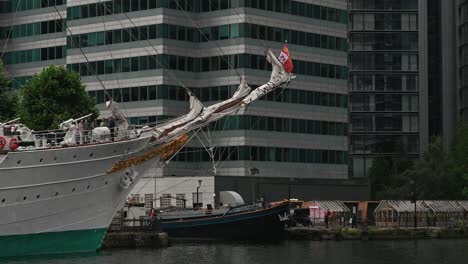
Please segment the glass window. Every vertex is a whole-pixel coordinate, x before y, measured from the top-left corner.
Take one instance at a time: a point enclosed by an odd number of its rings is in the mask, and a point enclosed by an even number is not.
[[[139,71],[143,71],[148,69],[148,57],[146,56],[141,56],[139,59]]]
[[[161,98],[157,98],[157,86],[155,85],[151,85],[153,86],[148,86],[148,96],[149,100],[154,100],[159,99]]]
[[[123,29],[122,32],[122,42],[129,42],[131,38],[129,30],[125,29]]]
[[[139,28],[131,28],[130,31],[130,41],[138,41],[139,39]]]
[[[139,0],[131,0],[131,10],[132,12],[137,11],[139,11]]]
[[[130,100],[130,92],[129,88],[123,88],[122,91],[122,102],[129,102]]]
[[[139,0],[140,2],[140,6],[139,10],[147,10],[148,8],[148,0]]]
[[[99,45],[104,45],[105,43],[105,33],[103,32],[97,32],[96,35],[96,44]]]
[[[117,44],[122,42],[122,34],[121,30],[113,30],[113,43]]]
[[[120,73],[122,70],[122,60],[120,59],[115,59],[113,60],[114,66],[113,64],[114,70],[115,73]]]
[[[143,87],[139,87],[139,99],[140,101],[144,101],[148,100],[148,87],[146,86],[141,86]],[[132,101],[133,99],[135,97],[132,97]],[[136,89],[135,87],[134,89]]]
[[[105,70],[105,74],[112,74],[113,72],[113,61],[111,60],[106,60],[104,63]]]
[[[139,62],[138,61],[139,57],[132,57],[134,58],[130,58],[131,64],[131,69],[132,73],[134,71],[138,71]]]
[[[83,5],[82,7],[81,5],[81,17],[79,18],[88,18],[88,7],[87,5]]]
[[[122,72],[130,72],[131,70],[130,59],[128,58],[123,58],[122,61]]]
[[[219,26],[219,39],[221,40],[228,39],[229,37],[229,25],[222,25],[224,26]]]
[[[112,92],[112,99],[116,101],[117,102],[121,102],[121,89],[113,89]]]
[[[178,26],[177,39],[183,41],[184,41],[188,38],[186,36],[187,34],[187,28],[182,26]]]
[[[98,61],[97,64],[97,74],[100,75],[104,74],[105,72],[104,65],[104,61]]]
[[[140,40],[147,40],[148,38],[148,28],[145,26],[141,27],[140,28],[140,33],[139,31]]]
[[[97,13],[97,8],[96,4],[90,4],[89,7],[89,17],[96,17]]]
[[[88,36],[88,45],[91,46],[96,46],[97,44],[97,40],[96,33],[89,33]]]
[[[150,25],[149,27],[148,34],[148,38],[151,39],[155,39],[157,36],[157,26],[155,25]]]

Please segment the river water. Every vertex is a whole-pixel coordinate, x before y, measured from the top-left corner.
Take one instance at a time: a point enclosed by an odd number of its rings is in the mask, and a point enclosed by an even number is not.
[[[274,243],[219,243],[211,242],[189,243],[176,243],[168,248],[153,250],[146,249],[126,250],[106,250],[97,254],[87,255],[55,256],[44,258],[31,258],[18,260],[0,261],[0,262],[13,263],[84,264],[98,263],[107,264],[123,263],[136,264],[181,264],[185,263],[196,264],[226,263],[241,264],[247,263],[290,264],[296,263],[357,264],[455,264],[468,264],[468,240],[420,240],[418,241],[333,241],[286,241]]]

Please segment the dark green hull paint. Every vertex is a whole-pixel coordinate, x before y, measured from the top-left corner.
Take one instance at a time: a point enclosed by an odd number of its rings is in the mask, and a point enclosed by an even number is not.
[[[0,236],[0,257],[13,257],[37,255],[60,254],[90,252],[94,252],[100,249],[107,231],[104,227],[103,229],[93,229],[43,233],[20,235]]]

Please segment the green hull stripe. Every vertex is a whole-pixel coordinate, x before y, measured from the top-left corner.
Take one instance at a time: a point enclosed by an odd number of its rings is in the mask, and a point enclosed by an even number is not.
[[[101,229],[77,230],[72,231],[54,232],[20,235],[0,236],[0,257],[11,257],[37,255],[76,253],[97,251],[101,246],[106,233],[106,228]]]

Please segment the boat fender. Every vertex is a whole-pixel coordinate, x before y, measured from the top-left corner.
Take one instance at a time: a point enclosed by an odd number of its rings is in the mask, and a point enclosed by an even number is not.
[[[0,136],[0,150],[3,150],[6,144],[6,138],[4,136]]]
[[[11,138],[10,141],[10,148],[13,152],[14,151],[17,149],[18,149],[19,145],[19,143],[17,139],[15,138]]]

